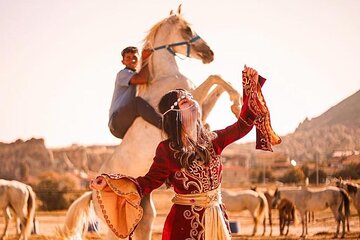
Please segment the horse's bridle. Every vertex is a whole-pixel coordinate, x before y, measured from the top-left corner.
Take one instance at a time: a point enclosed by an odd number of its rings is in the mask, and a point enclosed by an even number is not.
[[[187,47],[187,53],[186,57],[188,57],[190,56],[191,44],[201,38],[200,37],[198,34],[191,39],[187,41],[184,41],[170,44],[164,45],[157,47],[153,48],[154,51],[162,49],[167,49],[172,55],[176,56],[176,54],[174,50],[173,51],[173,47],[184,45],[188,46]]]

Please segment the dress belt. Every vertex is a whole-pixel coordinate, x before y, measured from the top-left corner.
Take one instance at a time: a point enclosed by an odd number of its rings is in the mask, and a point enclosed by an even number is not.
[[[212,206],[221,204],[221,193],[220,188],[218,188],[211,191],[206,192],[197,194],[177,194],[176,193],[172,200],[173,204],[184,205],[189,205],[200,206],[202,207],[207,208]]]
[[[221,192],[220,187],[217,189],[203,193],[195,194],[176,194],[171,201],[175,204],[182,205],[199,206],[205,208],[204,214],[205,218],[204,217],[205,222],[203,223],[205,226],[205,240],[230,240],[231,236],[225,222],[224,215],[220,207],[221,201]]]

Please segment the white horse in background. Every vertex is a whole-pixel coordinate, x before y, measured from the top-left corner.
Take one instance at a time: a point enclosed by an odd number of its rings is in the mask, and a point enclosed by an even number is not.
[[[357,211],[359,219],[359,225],[360,223],[360,187],[358,184],[352,183],[348,181],[345,181],[341,179],[336,182],[336,184],[337,186],[347,191],[347,192],[350,196],[355,207]],[[360,235],[359,236],[360,238]]]
[[[30,235],[35,213],[35,194],[30,186],[20,182],[16,181],[9,181],[0,179],[0,208],[2,209],[5,220],[5,227],[0,239],[3,239],[6,235],[7,230],[9,221],[11,218],[10,209],[20,221],[21,226],[22,226],[20,235],[19,233],[20,232],[17,218],[16,221],[16,231],[17,239],[22,239],[26,240]]]
[[[147,62],[150,72],[150,83],[143,87],[139,87],[138,91],[138,95],[147,100],[156,109],[161,97],[169,91],[178,88],[183,88],[189,90],[198,102],[202,110],[202,121],[204,122],[219,97],[224,91],[228,92],[233,103],[231,109],[237,118],[240,112],[240,103],[241,99],[240,95],[233,87],[218,76],[214,75],[210,76],[206,81],[196,88],[192,82],[179,71],[175,58],[177,53],[188,57],[200,60],[204,63],[210,63],[213,59],[213,52],[203,39],[202,40],[181,16],[181,7],[180,5],[176,13],[171,12],[169,17],[166,18],[153,26],[145,39],[144,48],[150,48],[154,49],[153,54],[149,57]],[[157,146],[164,136],[161,135],[161,131],[148,123],[141,118],[137,118],[127,132],[121,143],[116,149],[112,157],[101,166],[100,173],[120,173],[135,177],[145,175],[151,165],[155,152]],[[69,238],[76,235],[83,234],[83,223],[85,223],[89,212],[89,203],[92,198],[96,199],[95,192],[88,192],[75,201],[70,207],[67,213],[66,218],[65,225],[62,232],[63,236]],[[144,211],[143,216],[134,233],[133,238],[142,240],[151,239],[151,231],[155,215],[155,209],[150,195],[143,198],[141,204]],[[102,215],[96,201],[94,201],[94,206],[98,216]],[[115,235],[110,231],[108,231],[107,239],[116,239]]]
[[[248,210],[253,218],[254,224],[252,235],[253,237],[257,231],[257,226],[259,222],[263,224],[263,231],[262,235],[264,235],[266,230],[266,225],[265,221],[268,214],[268,203],[266,198],[263,193],[252,190],[245,190],[234,192],[230,192],[223,189],[222,192],[222,200],[226,207],[227,211],[234,212],[242,212],[240,211]]]
[[[345,217],[349,212],[349,198],[346,192],[342,189],[335,187],[329,187],[323,188],[321,189],[311,190],[307,188],[287,189],[276,190],[274,195],[274,199],[273,205],[276,206],[278,202],[282,199],[286,199],[292,202],[300,213],[302,226],[302,232],[301,236],[308,235],[308,229],[306,217],[307,212],[312,211],[321,211],[330,208],[336,220],[337,224],[337,229],[335,235],[336,238],[339,233],[340,221],[342,224],[342,239],[345,235]],[[345,216],[343,210],[343,206],[345,210]]]

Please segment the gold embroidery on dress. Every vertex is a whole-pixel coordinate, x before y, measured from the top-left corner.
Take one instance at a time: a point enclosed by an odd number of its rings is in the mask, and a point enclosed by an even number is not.
[[[197,189],[190,193],[197,193],[206,192],[216,188],[220,185],[220,167],[221,163],[220,156],[216,154],[214,149],[211,143],[206,142],[205,144],[209,151],[209,156],[211,159],[209,162],[209,166],[205,166],[201,164],[200,165],[198,161],[194,161],[188,170],[182,169],[176,172],[174,176],[176,180],[182,181],[184,188],[188,190],[190,186],[193,186]],[[180,155],[181,157],[181,152],[173,147],[170,143],[170,148],[174,153],[174,158],[178,160]]]
[[[210,156],[209,166],[205,166],[198,161],[194,161],[187,171],[184,167],[179,171],[175,171],[174,178],[179,181],[182,182],[184,189],[189,190],[190,186],[192,186],[196,189],[190,192],[193,194],[196,193],[201,193],[210,191],[219,187],[221,178],[221,174],[220,170],[221,164],[221,157],[217,155],[213,147],[212,142],[206,142],[205,146],[209,151],[209,158]],[[183,215],[186,219],[191,221],[190,238],[185,240],[200,240],[205,238],[205,217],[204,213],[200,220],[200,216],[199,212],[204,211],[204,207],[195,206],[191,206],[191,210],[186,210]],[[174,152],[174,159],[179,159],[181,152],[173,147],[171,143],[169,145],[170,149]]]
[[[191,206],[191,210],[188,210],[184,211],[183,215],[185,219],[190,220],[191,226],[190,234],[190,238],[186,238],[185,240],[200,240],[205,238],[205,218],[204,213],[201,218],[200,220],[200,212],[203,212],[204,208],[203,207],[195,206]],[[198,229],[200,228],[201,230]]]

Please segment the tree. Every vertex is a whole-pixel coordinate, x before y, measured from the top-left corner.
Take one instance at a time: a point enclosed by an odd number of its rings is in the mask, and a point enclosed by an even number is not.
[[[305,178],[305,177],[304,173],[302,169],[298,167],[294,168],[293,168],[286,172],[285,175],[279,178],[280,181],[286,183],[299,183],[304,182]]]
[[[275,179],[272,174],[273,173],[269,170],[266,170],[265,173],[265,182],[273,182]],[[264,178],[263,180],[264,175],[263,177],[264,174],[263,171],[259,171],[257,177],[257,182],[259,183],[263,183]]]
[[[301,170],[302,170],[305,176],[305,177],[309,177],[309,171],[310,173],[309,167],[305,164],[301,166]]]
[[[319,183],[325,183],[326,181],[327,175],[323,170],[319,169],[318,171],[319,177]],[[316,182],[316,171],[313,171],[309,176],[309,181],[310,183],[315,184]]]

